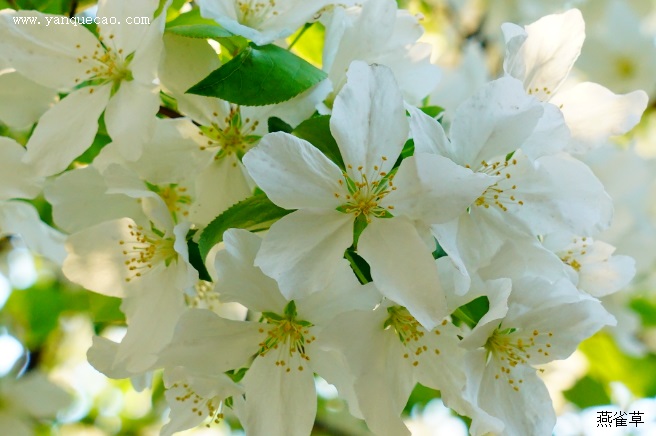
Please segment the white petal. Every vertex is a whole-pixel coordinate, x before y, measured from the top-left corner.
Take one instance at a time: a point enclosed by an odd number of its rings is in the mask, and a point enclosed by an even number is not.
[[[183,292],[180,288],[175,287],[175,282],[167,285],[145,289],[124,299],[121,305],[121,309],[126,315],[128,326],[127,333],[119,345],[114,365],[125,365],[126,369],[134,374],[151,369],[157,358],[157,354],[172,338],[174,329],[179,318],[186,308]]]
[[[135,51],[137,47],[142,41],[150,26],[137,24],[129,24],[126,20],[127,18],[144,17],[152,18],[154,13],[158,6],[158,0],[142,0],[138,2],[127,0],[99,0],[98,5],[97,17],[102,18],[108,18],[108,23],[99,25],[98,28],[100,36],[103,37],[103,42],[110,45],[114,50],[122,49],[126,56]],[[116,24],[110,24],[115,18]]]
[[[259,350],[259,345],[266,337],[266,333],[260,332],[262,324],[255,322],[233,321],[221,318],[210,310],[202,309],[190,309],[182,315],[176,327],[174,336],[171,342],[160,354],[159,364],[167,368],[181,366],[193,373],[208,376],[245,366],[249,360]],[[214,352],[217,350],[230,350],[230,352]]]
[[[252,310],[259,312],[267,311],[281,314],[288,301],[280,293],[276,281],[264,275],[260,269],[254,266],[254,261],[261,245],[262,238],[245,230],[229,229],[224,235],[225,250],[220,251],[215,258],[215,265],[217,273],[217,285],[216,289],[221,295],[221,300],[225,302],[238,302]]]
[[[20,129],[24,129],[34,124],[50,106],[56,101],[57,95],[56,91],[38,84],[28,79],[19,73],[9,70],[5,72],[0,72],[0,99],[3,103],[0,106],[0,121],[13,128]]]
[[[572,9],[564,13],[548,15],[525,27],[527,38],[516,52],[507,53],[504,63],[504,69],[507,73],[523,82],[525,89],[544,101],[548,100],[557,90],[568,74],[579,54],[585,37],[585,25],[581,13],[578,9]],[[516,32],[510,32],[507,39],[517,36]]]
[[[530,434],[539,435],[550,435],[555,424],[555,415],[549,394],[543,382],[535,373],[535,369],[520,364],[511,370],[516,384],[521,378],[522,382],[518,392],[514,390],[505,377],[495,378],[495,374],[502,374],[500,367],[502,363],[493,358],[486,368],[481,382],[478,400],[481,408],[493,416],[500,419],[505,425],[502,435],[521,436]],[[517,410],[523,411],[518,415]]]
[[[602,144],[612,136],[625,134],[639,122],[643,113],[647,106],[649,98],[644,91],[636,91],[622,95],[617,95],[600,85],[588,82],[583,82],[557,95],[552,102],[560,107],[572,135],[572,139],[567,150],[573,153],[584,153]]]
[[[343,181],[343,176],[339,167],[328,159],[316,148],[306,141],[285,133],[279,132],[267,135],[261,140],[258,146],[250,150],[243,158],[243,162],[252,178],[274,203],[286,209],[314,208],[329,209],[334,209],[344,202],[343,196],[347,189],[338,182]]]
[[[347,311],[356,310],[372,310],[382,301],[382,296],[372,282],[361,286],[347,260],[343,260],[339,265],[332,279],[322,291],[311,294],[305,298],[296,301],[299,318],[311,321],[314,325],[323,326],[338,315]]]
[[[110,96],[111,86],[104,85],[96,87],[78,89],[70,94],[45,113],[40,119],[27,145],[27,152],[24,159],[26,163],[33,165],[38,174],[45,176],[56,174],[66,169],[71,162],[80,155],[92,144],[98,128],[98,119],[105,109]]]
[[[395,332],[383,329],[383,325],[388,314],[385,306],[373,311],[352,311],[337,317],[321,334],[318,339],[318,346],[328,350],[333,350],[344,356],[348,369],[346,377],[353,377],[355,381],[347,391],[347,398],[351,397],[350,390],[354,390],[357,404],[349,406],[361,412],[372,432],[384,436],[410,435],[400,416],[409,395],[416,382],[410,362],[403,357],[405,350]]]
[[[0,137],[0,200],[4,200],[14,198],[32,198],[36,196],[40,193],[43,179],[34,174],[31,167],[21,162],[26,150],[13,139],[6,137]]]
[[[61,265],[66,256],[66,252],[64,248],[65,236],[58,231],[50,227],[42,222],[35,208],[31,204],[20,201],[10,201],[6,202],[0,202],[0,234],[4,235],[9,234],[17,234],[21,236],[29,248],[37,253],[46,257],[58,265]]]
[[[557,107],[550,103],[544,103],[543,107],[544,113],[538,122],[530,136],[522,143],[521,148],[530,159],[534,160],[542,156],[559,152],[565,148],[570,140],[571,135],[562,113]]]
[[[45,14],[33,10],[4,13],[0,13],[0,51],[5,59],[19,72],[37,83],[50,88],[61,89],[70,89],[87,79],[89,75],[85,72],[97,64],[90,60],[82,60],[83,56],[93,57],[94,50],[99,42],[92,33],[82,26],[57,24],[53,21],[66,18],[61,16]],[[34,24],[16,25],[13,21],[13,17],[36,17],[41,24]]]
[[[427,329],[433,329],[447,314],[446,299],[442,290],[432,254],[421,239],[414,227],[409,221],[402,218],[374,219],[365,229],[358,240],[358,251],[371,267],[371,276],[383,295],[402,305]]]
[[[469,169],[459,166],[449,159],[438,155],[420,153],[403,160],[394,178],[393,184],[397,189],[383,199],[381,206],[393,205],[392,214],[396,216],[405,216],[413,220],[420,220],[428,224],[443,223],[453,219],[466,212],[467,207],[485,191],[487,187],[494,183],[495,178],[479,173],[474,173]]]
[[[122,82],[116,94],[112,96],[107,105],[104,118],[110,136],[118,145],[121,153],[127,160],[136,160],[141,156],[143,144],[149,141],[154,135],[156,118],[155,116],[159,109],[159,92],[156,87],[144,85],[134,80]]]
[[[618,291],[628,285],[635,275],[636,270],[634,259],[628,256],[617,255],[612,257],[605,262],[583,265],[579,273],[579,280],[578,287],[583,290],[596,297],[602,297]]]
[[[136,240],[137,224],[129,218],[110,221],[90,227],[70,236],[65,247],[69,254],[64,263],[63,272],[70,280],[95,292],[110,296],[123,297],[126,290],[146,289],[150,286],[157,287],[167,284],[184,287],[190,286],[189,266],[184,259],[184,255],[176,254],[177,258],[172,260],[167,266],[164,258],[156,254],[152,261],[129,263],[129,259],[139,259],[147,244]],[[146,230],[140,229],[141,234],[146,234],[150,239],[157,238]],[[164,256],[172,256],[172,253],[166,252]],[[174,235],[166,235],[170,238]]]
[[[256,258],[255,265],[261,268],[264,273],[278,281],[282,293],[288,300],[320,290],[330,281],[343,258],[345,250],[353,243],[353,215],[334,211],[324,211],[318,212],[299,210],[282,218],[271,227]]]
[[[353,180],[360,180],[360,173],[354,169],[363,167],[365,173],[369,174],[375,165],[383,172],[389,172],[400,153],[407,138],[409,129],[401,94],[392,72],[385,66],[369,66],[359,60],[351,64],[347,74],[348,80],[346,85],[338,95],[333,106],[333,112],[330,122],[331,131],[338,145],[349,174]]]
[[[272,349],[264,356],[257,356],[243,380],[246,395],[245,412],[241,420],[247,434],[279,436],[305,436],[311,433],[315,418],[317,405],[313,373],[307,362],[296,353],[290,357],[286,346],[282,346],[279,350]],[[285,360],[286,366],[277,365],[280,360]]]
[[[101,175],[92,167],[87,167],[66,172],[49,183],[45,189],[45,197],[53,207],[53,218],[58,227],[69,233],[73,233],[80,230],[100,223],[128,216],[132,218],[141,225],[147,224],[147,220],[142,211],[140,203],[136,199],[120,194],[107,194],[107,185]]]
[[[139,45],[130,64],[131,71],[135,80],[147,86],[157,83],[157,76],[160,63],[160,59],[164,48],[162,37],[165,25],[166,14],[160,14],[147,29],[145,34],[143,40],[139,41]],[[137,25],[132,27],[138,27]]]
[[[541,157],[537,162],[539,162],[537,170],[532,169],[531,165],[523,159],[517,158],[519,171],[512,178],[504,180],[504,183],[517,183],[516,197],[525,203],[521,206],[516,203],[508,203],[508,209],[528,225],[535,234],[546,234],[554,232],[568,232],[579,235],[590,236],[608,227],[612,217],[613,209],[612,202],[601,183],[587,166],[581,162],[564,154]]]
[[[518,149],[526,138],[531,134],[543,113],[542,107],[538,100],[526,95],[519,81],[509,77],[505,77],[489,83],[473,96],[458,107],[450,130],[451,148],[450,158],[463,166],[470,165],[474,168],[479,168],[481,162],[505,155]]]
[[[56,414],[72,404],[72,396],[56,384],[50,381],[46,374],[36,371],[25,375],[16,382],[11,385],[3,394],[10,399],[12,403],[19,406],[33,417],[38,419],[49,418],[56,418]]]
[[[189,212],[189,219],[201,227],[205,226],[224,211],[233,205],[251,196],[252,192],[245,169],[234,154],[218,160],[212,160],[209,166],[199,173],[195,179],[196,187],[196,199],[191,206]]]
[[[415,153],[429,153],[446,156],[451,147],[450,142],[442,126],[439,122],[416,107],[406,104],[406,109],[410,114],[410,129],[411,135],[414,141]]]

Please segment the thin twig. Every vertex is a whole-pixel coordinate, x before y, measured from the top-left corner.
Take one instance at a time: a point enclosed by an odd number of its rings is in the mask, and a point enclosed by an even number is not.
[[[73,18],[75,16],[78,6],[78,0],[72,0],[71,3],[71,5],[69,11],[69,18]]]

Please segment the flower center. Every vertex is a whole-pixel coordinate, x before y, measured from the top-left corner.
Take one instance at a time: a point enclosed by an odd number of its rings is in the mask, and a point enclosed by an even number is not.
[[[128,67],[131,56],[127,57],[123,56],[123,49],[114,49],[108,45],[101,44],[102,37],[101,42],[97,43],[92,56],[86,54],[82,55],[77,58],[78,63],[91,59],[94,65],[85,71],[87,81],[97,82],[94,84],[112,83],[117,84],[124,80],[129,81],[133,79],[131,71]],[[110,40],[114,38],[113,34],[108,36]],[[76,48],[81,48],[80,44],[76,44]],[[80,82],[81,78],[74,81]]]
[[[480,167],[475,171],[492,176],[499,176],[504,177],[496,183],[488,187],[484,193],[479,198],[475,200],[474,205],[483,207],[487,209],[492,205],[497,207],[504,212],[507,212],[506,204],[516,204],[520,206],[524,205],[524,201],[517,199],[516,192],[517,186],[514,184],[510,185],[512,176],[510,170],[517,165],[517,159],[512,158],[508,160],[500,160],[490,163],[482,161]],[[467,165],[468,169],[471,166]]]
[[[276,9],[276,0],[238,0],[236,5],[240,23],[248,26],[252,28],[256,28],[263,23],[277,16],[279,13]]]
[[[615,68],[618,75],[622,78],[626,79],[630,78],[634,76],[636,72],[636,66],[633,60],[627,57],[622,56],[617,59],[615,63]]]
[[[391,328],[395,331],[404,347],[408,349],[403,356],[406,359],[412,359],[412,365],[416,367],[419,365],[422,355],[432,349],[435,356],[441,353],[435,341],[431,338],[426,337],[427,332],[415,318],[409,313],[407,309],[401,306],[393,306],[386,308],[389,315],[384,324],[385,329]],[[439,328],[435,328],[432,332],[437,336],[441,335]],[[445,319],[440,325],[444,326],[448,323]]]
[[[186,218],[189,214],[189,207],[193,201],[190,195],[187,194],[187,188],[177,184],[159,185],[154,185],[147,182],[146,183],[150,191],[157,193],[162,200],[163,200],[173,219],[176,224],[179,222],[179,214]]]
[[[298,357],[309,362],[310,358],[305,351],[305,346],[313,342],[317,339],[310,334],[310,328],[314,325],[307,321],[297,319],[296,307],[293,299],[285,308],[284,315],[280,315],[270,312],[264,312],[262,315],[263,321],[270,326],[268,330],[263,326],[259,331],[263,333],[266,329],[267,337],[258,345],[260,346],[259,355],[263,356],[273,349],[280,350],[282,357],[275,362],[278,367],[286,367],[285,371],[289,373],[291,369],[284,357],[285,355],[291,360]],[[300,364],[297,369],[301,371],[305,368]]]
[[[192,402],[193,405],[191,409],[192,413],[197,414],[200,418],[204,415],[210,418],[210,420],[206,427],[209,427],[209,423],[219,424],[224,417],[222,412],[223,406],[223,402],[217,397],[207,399],[194,392],[187,383],[174,383],[170,389],[171,393],[176,394],[175,401],[182,403]]]
[[[154,233],[150,234],[144,231],[143,227],[130,224],[128,226],[131,239],[118,241],[123,254],[126,258],[124,264],[130,273],[124,281],[129,282],[137,278],[141,277],[152,269],[156,265],[163,263],[167,266],[173,261],[177,260],[178,255],[174,248],[174,240],[170,238],[165,238]]]
[[[201,150],[212,149],[218,149],[215,159],[218,160],[233,154],[241,159],[245,153],[259,141],[260,137],[254,134],[259,124],[257,120],[252,122],[249,118],[242,119],[239,107],[233,105],[228,116],[220,120],[218,112],[214,112],[215,121],[209,126],[200,126],[200,134],[207,139],[206,144],[200,147]]]
[[[585,236],[581,238],[574,238],[572,243],[568,246],[566,251],[562,251],[557,253],[557,254],[564,263],[572,267],[577,272],[581,270],[582,265],[580,262],[585,256],[588,252],[587,251],[589,245]]]
[[[512,376],[512,369],[519,364],[528,364],[533,351],[546,357],[550,355],[548,349],[552,346],[548,341],[543,345],[536,344],[536,340],[541,336],[553,337],[553,332],[542,333],[537,330],[533,330],[528,339],[517,334],[513,334],[518,330],[510,328],[502,330],[496,329],[493,334],[488,340],[485,346],[489,354],[493,354],[500,362],[501,373],[495,374],[495,380],[504,379],[511,385],[514,391],[519,391],[523,380],[521,379],[515,380]]]
[[[369,176],[364,172],[362,165],[356,169],[359,174],[359,180],[354,180],[345,172],[343,172],[343,180],[341,179],[337,182],[342,186],[346,185],[348,192],[345,196],[346,203],[336,209],[345,213],[352,213],[356,217],[363,216],[369,224],[373,217],[380,218],[388,218],[393,216],[391,212],[394,208],[391,204],[385,207],[380,205],[383,198],[396,189],[393,184],[394,173],[389,174],[383,171],[379,171],[380,167],[376,165],[373,169],[375,173]],[[335,198],[339,198],[344,194],[335,193]],[[383,162],[388,159],[384,156],[381,158]],[[347,165],[349,169],[353,169],[351,165]]]

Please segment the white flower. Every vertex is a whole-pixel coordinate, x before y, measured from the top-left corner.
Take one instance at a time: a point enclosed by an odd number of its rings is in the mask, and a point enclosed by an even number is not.
[[[165,395],[170,408],[169,421],[161,430],[161,436],[169,436],[177,432],[198,426],[209,417],[211,423],[219,423],[223,417],[223,401],[227,398],[243,394],[243,389],[232,381],[229,377],[221,373],[217,373],[212,377],[188,375],[180,368],[175,368],[164,372],[164,382],[167,389]]]
[[[141,144],[149,139],[159,104],[158,88],[154,83],[161,46],[161,37],[163,30],[163,18],[155,19],[151,25],[127,25],[124,20],[130,16],[152,16],[159,2],[151,0],[136,3],[123,0],[100,0],[98,16],[102,18],[113,17],[118,24],[100,24],[98,38],[82,26],[56,24],[65,17],[30,11],[4,11],[0,16],[0,47],[11,66],[36,83],[70,93],[42,116],[27,145],[28,151],[24,161],[34,164],[39,174],[47,176],[60,172],[91,145],[97,131],[98,119],[102,113],[110,136],[115,140],[123,139],[131,141],[121,152],[128,158],[136,159],[141,151]],[[35,16],[43,23],[39,25],[14,25],[13,17]]]
[[[209,222],[227,208],[251,195],[255,184],[247,173],[241,159],[246,152],[256,145],[267,130],[269,117],[276,116],[294,126],[311,116],[317,103],[325,97],[327,81],[284,103],[257,107],[238,106],[217,98],[186,94],[186,90],[208,75],[220,65],[216,52],[206,41],[166,34],[164,61],[159,72],[163,88],[176,99],[180,113],[189,117],[197,125],[195,139],[197,150],[201,150],[205,163],[194,175],[198,205],[215,204],[217,208],[195,207],[191,211],[201,221]],[[180,63],[194,67],[188,68],[179,68]]]
[[[430,330],[425,329],[405,308],[387,300],[372,311],[350,311],[335,318],[318,339],[318,346],[341,353],[354,380],[337,377],[333,379],[327,378],[349,402],[351,413],[365,419],[369,428],[377,435],[400,435],[409,433],[400,416],[416,383],[439,390],[444,403],[459,414],[469,416],[474,419],[475,425],[490,431],[498,431],[501,427],[499,422],[482,411],[465,397],[466,379],[464,369],[466,351],[458,345],[465,331],[445,319]]]
[[[202,377],[215,377],[226,371],[250,366],[242,382],[246,397],[238,412],[247,434],[294,435],[306,435],[311,431],[316,411],[316,396],[313,372],[321,374],[328,362],[322,351],[313,344],[328,321],[348,309],[372,309],[381,297],[372,285],[360,285],[345,260],[330,280],[323,282],[321,290],[299,300],[288,300],[281,294],[276,282],[252,264],[262,241],[259,237],[244,230],[230,229],[224,235],[226,250],[217,253],[216,264],[218,274],[217,287],[223,301],[236,301],[261,315],[261,322],[226,320],[207,310],[190,308],[181,318],[171,344],[161,352],[159,363],[166,368],[181,367],[186,373]],[[230,352],[216,352],[223,349]]]
[[[326,38],[323,55],[323,68],[328,74],[333,86],[333,95],[337,95],[347,81],[346,72],[352,62],[356,60],[364,61],[369,64],[380,64],[388,66],[393,72],[405,99],[413,104],[419,104],[437,85],[439,77],[439,69],[430,63],[431,49],[430,44],[417,42],[424,32],[418,19],[405,10],[397,10],[397,3],[392,0],[369,0],[358,6],[346,9],[335,7],[324,20],[326,27]]]
[[[584,22],[579,10],[573,9],[564,13],[546,16],[524,28],[507,22],[502,27],[506,41],[506,57],[504,63],[504,69],[507,74],[522,81],[527,92],[541,100],[553,104],[561,110],[572,136],[566,150],[575,153],[584,153],[604,143],[610,136],[624,134],[633,128],[638,122],[648,103],[648,97],[644,91],[636,91],[623,95],[616,95],[597,83],[584,82],[565,90],[560,90],[580,52],[585,37]]]
[[[649,95],[656,91],[654,77],[656,73],[656,52],[652,32],[646,32],[642,22],[641,11],[633,10],[631,5],[626,2],[612,1],[606,1],[604,5],[595,5],[595,12],[601,15],[599,19],[592,28],[588,27],[588,39],[579,59],[576,68],[584,72],[590,79],[622,92],[626,92],[636,89],[644,89]]]
[[[614,255],[615,247],[602,241],[584,237],[570,237],[552,234],[545,237],[543,242],[544,246],[554,252],[569,267],[571,275],[575,278],[574,282],[579,289],[596,297],[602,297],[616,292],[627,286],[635,274],[635,262],[630,256]]]
[[[305,23],[313,20],[320,10],[331,3],[336,3],[335,0],[202,0],[198,1],[203,17],[213,19],[228,31],[251,40],[258,45],[264,45],[289,36]]]
[[[520,82],[508,77],[491,82],[458,108],[451,124],[448,138],[439,123],[416,108],[410,108],[412,133],[416,152],[426,152],[448,157],[457,163],[476,172],[494,177],[497,181],[487,188],[458,219],[448,223],[432,225],[432,230],[441,245],[461,271],[465,280],[459,292],[465,292],[467,285],[466,268],[475,269],[485,264],[508,238],[516,239],[527,238],[535,241],[535,236],[560,231],[589,235],[609,226],[613,206],[601,184],[587,166],[563,153],[542,156],[532,161],[523,150],[525,143],[540,126],[539,122],[543,113],[542,105],[535,99],[525,95]]]
[[[491,415],[500,419],[505,425],[502,434],[510,436],[535,435],[551,435],[556,419],[547,389],[537,375],[533,366],[564,358],[570,355],[581,341],[608,324],[614,324],[614,319],[606,312],[598,301],[584,296],[566,279],[551,282],[539,277],[523,277],[513,281],[510,296],[496,293],[488,293],[491,308],[461,344],[471,351],[464,357],[468,360],[466,368],[470,392],[478,401],[478,406]],[[485,432],[473,430],[472,434],[479,435]]]
[[[346,250],[354,241],[354,228],[364,228],[356,243],[358,252],[370,264],[372,277],[383,294],[405,306],[426,328],[432,328],[446,315],[444,299],[431,252],[435,250],[434,240],[428,230],[430,224],[452,220],[494,180],[486,175],[476,175],[445,158],[434,155],[413,156],[403,161],[397,171],[394,166],[407,138],[408,126],[400,93],[390,70],[382,66],[368,66],[361,62],[354,62],[349,70],[349,80],[336,99],[330,126],[345,163],[344,171],[310,144],[283,132],[268,135],[243,158],[249,173],[275,204],[288,209],[300,209],[273,224],[256,259],[256,264],[267,274],[279,281],[283,294],[290,298],[313,292],[334,273]]]
[[[25,375],[17,380],[6,378],[0,380],[0,433],[15,436],[34,436],[36,420],[55,419],[58,412],[70,406],[72,398],[67,392],[49,380],[45,374],[36,372]]]

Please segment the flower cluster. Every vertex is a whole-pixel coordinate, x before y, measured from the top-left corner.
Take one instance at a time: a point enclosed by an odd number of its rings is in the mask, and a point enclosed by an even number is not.
[[[441,391],[443,404],[471,420],[470,434],[550,435],[556,418],[536,366],[569,356],[581,341],[616,321],[599,300],[622,289],[635,274],[634,262],[597,237],[611,224],[613,204],[603,185],[581,158],[613,137],[636,126],[649,100],[642,90],[619,95],[593,82],[563,87],[586,37],[581,13],[576,9],[542,18],[526,27],[504,23],[505,58],[500,76],[477,87],[451,111],[425,104],[440,80],[440,70],[430,63],[431,46],[422,42],[419,18],[397,7],[395,0],[369,0],[355,5],[329,0],[197,0],[198,7],[167,21],[168,1],[99,0],[98,17],[150,16],[149,25],[52,26],[16,24],[19,16],[51,17],[36,11],[0,11],[0,60],[35,97],[21,106],[11,124],[18,129],[35,126],[24,146],[7,137],[0,138],[0,234],[20,234],[31,249],[55,261],[69,280],[93,292],[120,298],[128,329],[120,343],[97,335],[87,357],[96,368],[111,378],[131,378],[136,387],[148,386],[152,372],[163,369],[171,413],[164,436],[221,418],[231,408],[248,435],[309,435],[317,410],[315,374],[334,385],[352,413],[378,435],[410,434],[400,415],[416,383]],[[294,44],[313,31],[323,45],[322,70],[295,54]],[[26,200],[42,195],[51,206],[56,230],[46,225]]]

